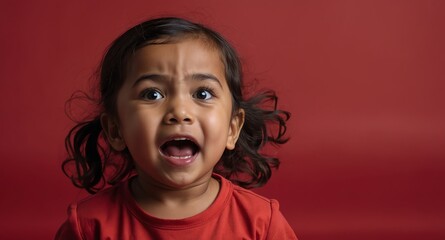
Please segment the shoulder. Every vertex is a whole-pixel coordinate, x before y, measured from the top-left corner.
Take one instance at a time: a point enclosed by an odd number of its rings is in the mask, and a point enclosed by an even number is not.
[[[252,224],[263,228],[267,228],[272,215],[274,210],[278,208],[278,202],[260,195],[252,191],[233,184],[232,182],[223,178],[222,185],[226,185],[225,189],[226,188],[231,190],[228,196],[227,206],[232,218],[240,222],[244,222],[247,224]]]
[[[69,208],[76,210],[79,217],[99,217],[102,215],[107,215],[118,207],[123,205],[123,202],[126,196],[126,185],[129,182],[123,182],[116,185],[101,191],[93,195],[75,203],[72,203]]]
[[[256,193],[251,190],[243,188],[233,183],[229,180],[219,175],[215,174],[214,175],[221,183],[221,189],[220,195],[226,195],[230,198],[230,202],[236,206],[249,209],[255,208],[253,209],[259,210],[258,208],[265,210],[271,210],[272,205],[278,207],[278,202],[275,200],[267,198]]]
[[[55,239],[97,239],[98,232],[95,230],[105,227],[104,223],[119,222],[119,218],[122,216],[122,212],[125,212],[125,207],[123,203],[126,196],[126,186],[128,182],[123,182],[101,191],[95,194],[77,202],[71,203],[68,208],[68,218],[58,231]]]
[[[279,204],[277,200],[267,198],[249,190],[230,183],[232,185],[233,191],[228,209],[231,209],[231,221],[245,223],[247,228],[247,226],[254,226],[255,235],[260,236],[268,236],[264,239],[296,239],[295,233],[279,210]]]
[[[250,190],[234,185],[233,188],[233,192],[231,202],[231,207],[236,209],[239,214],[245,218],[247,218],[255,222],[255,224],[263,225],[264,227],[268,228],[272,219],[276,214],[279,210],[279,205],[278,201],[274,199],[270,199],[260,195]]]
[[[272,205],[278,207],[278,203],[276,200],[267,198],[256,193],[251,190],[245,189],[239,186],[235,185],[233,185],[233,199],[237,202],[241,204],[247,204],[247,206],[253,206],[256,208],[260,207],[261,208],[271,209]]]

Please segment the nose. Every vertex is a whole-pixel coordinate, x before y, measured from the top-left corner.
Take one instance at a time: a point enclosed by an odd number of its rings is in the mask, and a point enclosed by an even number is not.
[[[168,104],[166,113],[163,120],[165,124],[170,124],[168,125],[177,124],[192,124],[194,121],[194,119],[189,101],[179,98],[174,98],[176,99],[171,99]]]

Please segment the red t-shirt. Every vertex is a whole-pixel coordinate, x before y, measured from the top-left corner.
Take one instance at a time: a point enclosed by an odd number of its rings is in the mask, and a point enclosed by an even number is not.
[[[275,200],[271,200],[235,185],[219,175],[213,175],[220,183],[220,191],[216,199],[208,209],[194,216],[179,220],[161,219],[151,216],[142,210],[137,204],[130,193],[128,181],[105,190],[77,203],[71,204],[68,210],[68,219],[61,227],[57,233],[56,238],[65,240],[74,239],[177,239],[185,240],[208,239],[275,239],[279,240],[292,239],[297,239],[292,229],[279,211],[279,203]]]

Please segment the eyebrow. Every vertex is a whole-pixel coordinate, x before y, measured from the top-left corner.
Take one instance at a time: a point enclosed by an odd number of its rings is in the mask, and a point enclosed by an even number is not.
[[[133,83],[133,87],[137,85],[140,82],[144,80],[151,80],[157,82],[163,81],[167,80],[167,76],[158,74],[144,74],[142,75],[136,79],[137,80]]]
[[[206,80],[210,80],[216,82],[222,89],[223,87],[221,83],[221,82],[215,75],[207,73],[196,73],[188,75],[185,77],[194,80],[202,81]],[[155,82],[166,81],[169,77],[165,75],[159,74],[145,74],[137,78],[133,85],[134,86],[138,84],[140,82],[146,80],[150,80]]]
[[[196,74],[191,74],[191,79],[196,80],[202,81],[205,80],[211,80],[216,82],[222,89],[223,87],[220,81],[215,75],[206,73],[194,73]]]

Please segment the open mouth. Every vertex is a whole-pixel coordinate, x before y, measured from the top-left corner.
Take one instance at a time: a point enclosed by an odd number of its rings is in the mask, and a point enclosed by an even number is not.
[[[170,140],[161,145],[160,150],[161,153],[165,156],[170,158],[183,159],[188,159],[196,155],[199,150],[199,146],[193,141],[187,138],[177,138]]]

